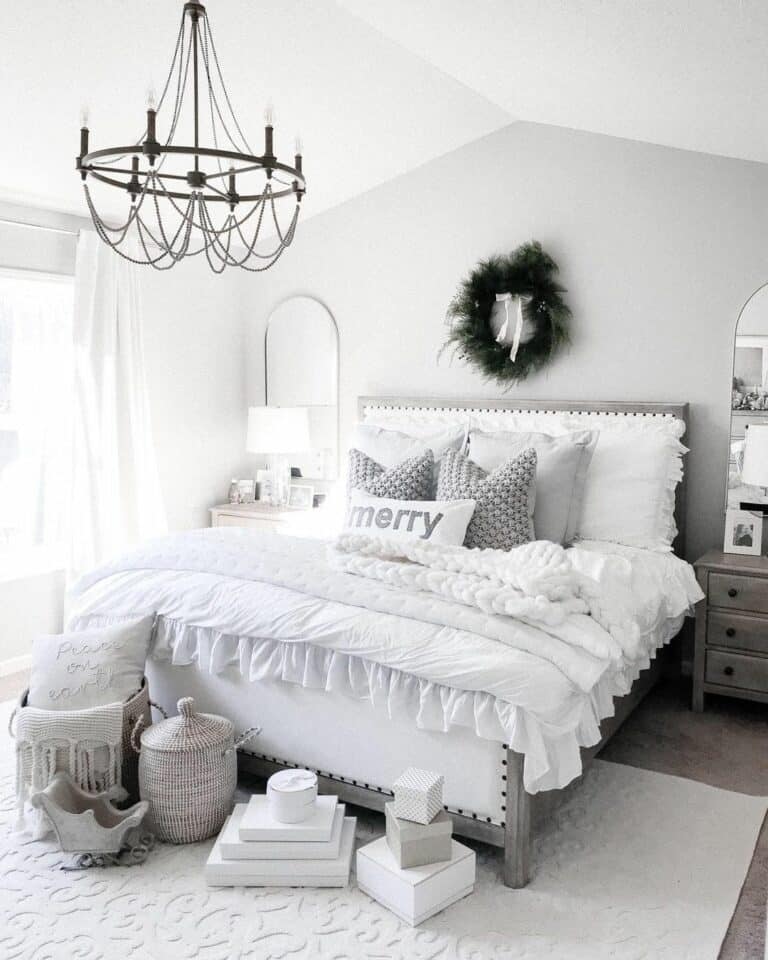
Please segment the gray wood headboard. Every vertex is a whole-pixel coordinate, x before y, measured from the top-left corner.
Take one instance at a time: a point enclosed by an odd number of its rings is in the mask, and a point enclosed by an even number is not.
[[[640,402],[549,401],[503,400],[461,400],[437,398],[361,397],[358,400],[358,416],[361,421],[377,411],[417,411],[464,415],[507,411],[514,412],[555,413],[559,412],[623,416],[628,417],[672,417],[682,421],[687,431],[688,419],[688,403]],[[676,495],[675,517],[678,533],[673,545],[675,553],[685,559],[686,485],[686,471],[684,470],[682,483],[678,484]]]

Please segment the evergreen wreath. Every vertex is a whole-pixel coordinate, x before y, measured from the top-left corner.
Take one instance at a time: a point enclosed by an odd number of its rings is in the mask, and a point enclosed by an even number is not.
[[[520,381],[549,362],[562,347],[570,342],[569,327],[571,312],[561,296],[566,290],[554,280],[559,268],[554,260],[543,251],[539,242],[532,241],[522,245],[507,256],[495,256],[480,262],[462,282],[448,309],[452,325],[445,347],[453,344],[456,353],[481,369],[486,378],[509,384]],[[504,293],[525,297],[522,316],[536,328],[530,340],[520,344],[514,361],[510,359],[510,345],[498,342],[491,327],[490,318],[497,294]]]

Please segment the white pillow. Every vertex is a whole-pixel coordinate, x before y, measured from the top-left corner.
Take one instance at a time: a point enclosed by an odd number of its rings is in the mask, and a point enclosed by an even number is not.
[[[467,529],[475,509],[475,500],[469,499],[442,501],[409,501],[375,497],[356,489],[351,491],[343,532],[356,533],[393,539],[420,539],[435,543],[458,546],[463,544]]]
[[[78,710],[126,701],[141,687],[155,616],[150,616],[113,626],[38,637],[33,643],[31,676],[27,703],[30,707],[52,710]]]
[[[428,424],[410,423],[398,424],[393,428],[387,428],[367,423],[358,423],[354,429],[350,443],[350,447],[356,448],[386,468],[390,468],[415,455],[431,450],[437,465],[448,449],[461,450],[465,443],[466,429],[462,425]]]
[[[578,539],[609,541],[668,553],[677,531],[674,518],[676,485],[682,477],[682,456],[687,450],[672,434],[665,431],[627,429],[601,429],[586,479]]]

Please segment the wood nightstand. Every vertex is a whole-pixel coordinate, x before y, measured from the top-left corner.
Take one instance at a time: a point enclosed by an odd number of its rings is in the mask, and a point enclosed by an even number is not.
[[[289,520],[294,520],[297,515],[312,513],[311,511],[298,508],[286,507],[279,507],[257,501],[252,503],[242,504],[224,504],[210,508],[211,520],[211,526],[235,526],[277,532],[284,532]],[[291,530],[295,531],[295,524],[291,524]]]
[[[713,693],[768,703],[768,558],[727,554],[712,549],[694,564],[698,581],[706,597],[697,605],[696,616],[692,709],[697,712],[703,711],[705,693]]]

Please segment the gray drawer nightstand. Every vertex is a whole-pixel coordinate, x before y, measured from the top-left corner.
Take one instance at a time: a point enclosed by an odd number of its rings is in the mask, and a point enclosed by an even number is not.
[[[696,622],[692,709],[698,712],[703,710],[705,693],[713,693],[768,703],[768,557],[758,557],[733,555],[712,549],[694,564],[698,580],[706,596],[696,608]]]

